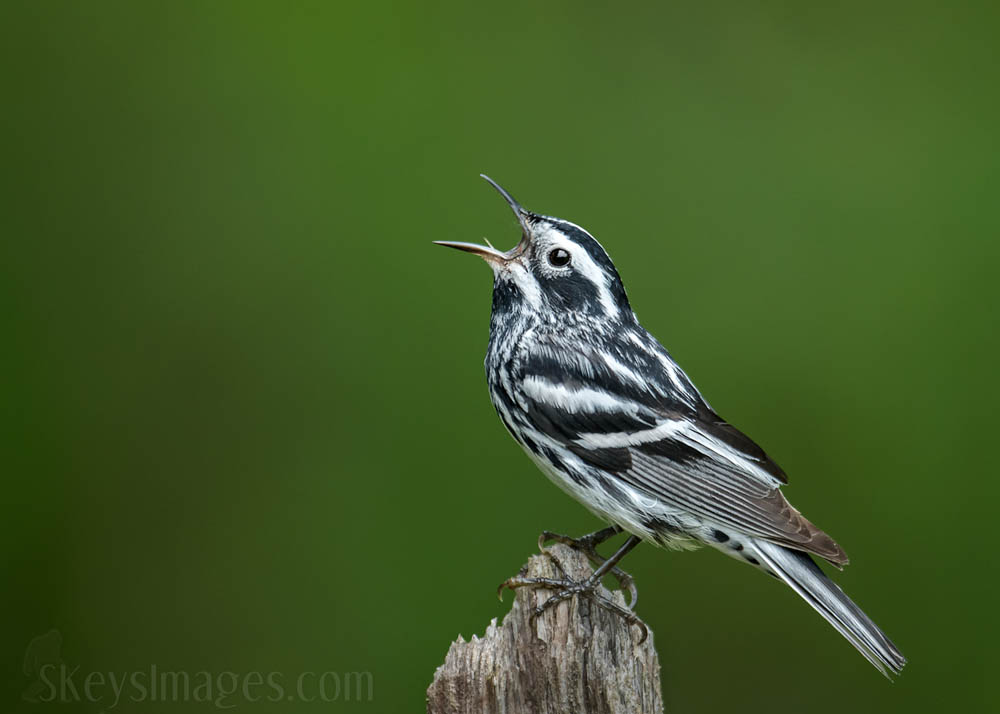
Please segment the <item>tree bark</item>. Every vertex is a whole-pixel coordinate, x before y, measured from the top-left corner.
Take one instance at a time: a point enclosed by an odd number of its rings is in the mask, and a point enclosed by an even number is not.
[[[620,616],[599,607],[586,597],[574,596],[532,620],[528,619],[534,607],[551,597],[552,589],[519,587],[513,605],[499,627],[494,617],[482,638],[474,636],[467,643],[461,636],[451,644],[444,663],[439,667],[427,692],[427,714],[514,714],[623,713],[661,714],[663,710],[658,662],[652,630],[642,645],[640,629],[625,622]],[[566,568],[568,577],[582,581],[593,573],[586,556],[559,543],[550,547]],[[535,554],[521,571],[529,577],[562,578],[549,556]],[[622,592],[609,593],[602,585],[600,593],[624,606]]]

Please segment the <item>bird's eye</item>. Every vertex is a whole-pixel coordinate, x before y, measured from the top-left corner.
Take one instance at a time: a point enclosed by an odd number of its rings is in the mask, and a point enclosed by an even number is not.
[[[570,256],[569,252],[561,248],[557,248],[548,253],[548,260],[551,265],[557,267],[565,267],[570,261]]]

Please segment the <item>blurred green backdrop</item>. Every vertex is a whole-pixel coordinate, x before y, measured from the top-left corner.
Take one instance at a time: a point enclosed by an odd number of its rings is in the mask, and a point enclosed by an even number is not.
[[[911,657],[907,671],[891,686],[791,591],[714,553],[675,554],[644,547],[628,558],[643,594],[639,612],[656,631],[668,711],[982,711],[997,704],[984,679],[996,668],[996,415],[998,204],[996,13],[989,5],[692,2],[604,8],[592,3],[4,3],[2,10],[2,260],[4,709],[29,712],[108,710],[109,702],[65,705],[23,702],[27,643],[54,628],[62,634],[62,660],[85,672],[148,670],[372,673],[373,701],[233,702],[247,711],[422,711],[425,688],[455,635],[471,636],[507,610],[493,590],[531,554],[540,528],[582,534],[600,524],[541,476],[504,432],[488,401],[482,368],[490,302],[490,271],[473,258],[433,247],[433,238],[514,244],[519,234],[506,206],[476,174],[486,171],[534,210],[568,218],[595,232],[617,262],[637,312],[689,372],[718,411],[760,441],[790,474],[789,499],[843,544],[854,563],[837,579]],[[212,703],[121,701],[118,711],[186,711]]]

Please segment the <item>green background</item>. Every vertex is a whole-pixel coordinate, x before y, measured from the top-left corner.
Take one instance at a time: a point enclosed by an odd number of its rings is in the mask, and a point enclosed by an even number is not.
[[[714,552],[672,553],[643,546],[626,561],[643,591],[638,611],[655,631],[669,712],[982,711],[995,705],[996,618],[998,191],[996,13],[988,4],[885,3],[681,3],[604,7],[589,3],[4,3],[0,15],[2,187],[2,412],[3,703],[5,711],[99,711],[100,704],[23,703],[25,648],[54,627],[63,637],[62,658],[81,671],[181,670],[373,673],[372,702],[236,702],[243,711],[422,711],[425,688],[455,635],[471,636],[506,611],[493,589],[525,561],[541,528],[581,534],[600,524],[540,475],[503,430],[489,403],[482,369],[490,301],[490,271],[474,258],[430,245],[436,239],[515,243],[519,231],[505,204],[476,174],[488,172],[533,210],[567,218],[591,230],[615,258],[636,310],[722,415],[755,437],[790,474],[789,499],[846,547],[853,564],[836,579],[898,643],[912,664],[890,685],[792,592]],[[211,704],[122,702],[114,711],[188,711]]]

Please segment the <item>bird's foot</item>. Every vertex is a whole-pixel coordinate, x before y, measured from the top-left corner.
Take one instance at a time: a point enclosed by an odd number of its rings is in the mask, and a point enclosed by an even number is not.
[[[575,538],[547,531],[543,531],[539,536],[538,545],[540,551],[550,556],[565,574],[565,570],[552,552],[544,546],[547,541],[555,541],[585,554],[595,566],[600,567],[608,560],[595,551],[597,545],[620,533],[622,529],[618,526],[610,526],[604,529],[586,535],[579,538]],[[634,611],[638,596],[634,579],[630,574],[615,565],[610,571],[618,581],[620,589],[629,591],[628,609]]]
[[[528,577],[521,575],[513,576],[499,586],[497,592],[501,600],[504,588],[514,590],[522,587],[551,589],[555,591],[553,595],[532,610],[530,617],[532,621],[550,608],[576,595],[584,597],[598,606],[619,616],[631,625],[637,626],[641,633],[639,644],[645,641],[648,635],[648,628],[635,614],[631,609],[622,606],[599,593],[600,578],[595,574],[581,581],[573,580],[567,576],[565,570],[555,554],[550,551],[544,550],[562,573],[563,578]]]

